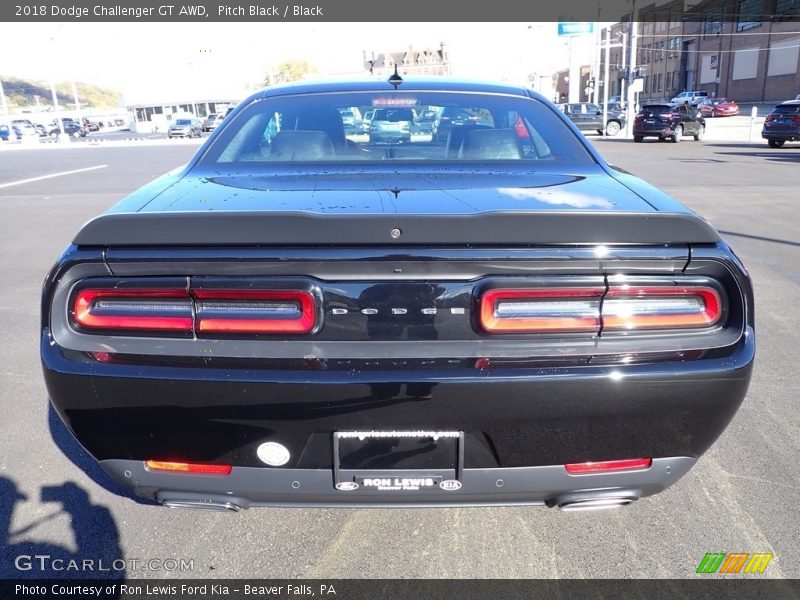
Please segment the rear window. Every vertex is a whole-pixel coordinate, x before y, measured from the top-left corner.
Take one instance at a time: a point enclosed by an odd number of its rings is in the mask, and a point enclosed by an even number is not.
[[[177,120],[176,121],[176,125],[189,125],[191,124],[191,120],[187,119],[179,119]]]
[[[776,107],[772,112],[774,114],[800,114],[800,104],[788,104],[786,105],[780,105]]]
[[[491,94],[406,91],[325,93],[270,97],[253,102],[237,115],[206,153],[200,165],[230,165],[258,167],[275,163],[352,162],[379,164],[388,161],[545,161],[561,165],[591,165],[594,160],[572,131],[542,102],[528,98]],[[366,116],[372,111],[371,125],[352,133],[344,129],[342,114],[355,108]],[[411,125],[421,115],[439,115],[435,127],[423,130]]]
[[[647,104],[642,106],[639,112],[658,112],[656,113],[664,112],[668,113],[672,111],[673,107],[667,104]]]

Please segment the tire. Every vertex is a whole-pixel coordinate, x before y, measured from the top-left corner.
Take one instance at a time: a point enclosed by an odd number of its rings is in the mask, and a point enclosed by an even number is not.
[[[698,129],[697,133],[693,136],[695,141],[702,141],[705,133],[705,128],[702,124]]]
[[[608,121],[606,128],[606,134],[609,136],[616,136],[620,132],[621,128],[620,123],[616,121]]]
[[[635,143],[639,143],[643,142],[643,136],[636,136],[635,134],[634,138],[633,138]]]
[[[682,125],[678,125],[675,129],[672,136],[671,135],[670,141],[674,143],[677,143],[681,141],[683,134],[683,129]]]
[[[711,118],[716,117],[716,113],[714,109],[712,109],[710,115]]]
[[[768,141],[768,145],[772,148],[780,148],[784,145],[785,141],[786,140],[773,139],[769,139]]]

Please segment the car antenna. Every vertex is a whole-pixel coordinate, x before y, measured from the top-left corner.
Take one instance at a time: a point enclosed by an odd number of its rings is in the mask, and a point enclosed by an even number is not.
[[[397,66],[395,63],[395,69],[393,73],[388,80],[389,83],[395,87],[395,91],[399,85],[404,81],[402,77],[398,74]]]

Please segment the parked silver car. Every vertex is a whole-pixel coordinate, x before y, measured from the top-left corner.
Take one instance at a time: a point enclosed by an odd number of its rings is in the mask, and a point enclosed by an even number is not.
[[[188,137],[186,138],[199,137],[202,135],[202,122],[197,118],[185,118],[177,118],[168,130],[168,136],[170,139],[176,137]]]

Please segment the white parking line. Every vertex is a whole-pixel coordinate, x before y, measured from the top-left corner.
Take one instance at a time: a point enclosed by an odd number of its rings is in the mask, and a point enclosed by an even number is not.
[[[5,183],[0,184],[0,189],[13,186],[20,185],[37,181],[83,172],[105,168],[109,165],[100,165],[96,166],[79,169],[51,174]]]

